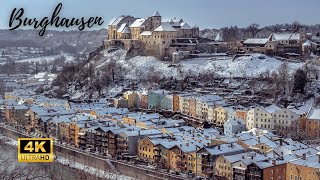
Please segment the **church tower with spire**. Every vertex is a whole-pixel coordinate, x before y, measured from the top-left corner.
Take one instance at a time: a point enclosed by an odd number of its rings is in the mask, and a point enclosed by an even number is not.
[[[160,26],[161,24],[161,16],[159,12],[157,10],[151,18],[152,18],[152,24],[151,22],[152,26],[152,30],[153,30]]]

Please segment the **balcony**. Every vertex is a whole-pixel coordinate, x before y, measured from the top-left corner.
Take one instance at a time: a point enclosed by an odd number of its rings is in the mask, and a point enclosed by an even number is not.
[[[121,148],[127,148],[128,146],[128,145],[124,143],[122,143],[118,144],[118,147]]]
[[[118,142],[125,142],[127,140],[120,138],[116,138]]]
[[[183,162],[178,162],[176,163],[177,169],[178,167],[181,171],[186,170],[186,164]]]
[[[102,137],[101,136],[97,136],[95,139],[99,141],[103,140],[102,139]]]
[[[203,169],[202,173],[208,176],[211,176],[213,173],[213,169],[209,168],[204,168],[206,169]]]
[[[109,138],[114,139],[115,139],[115,136],[113,135],[109,135]]]
[[[206,162],[201,164],[203,165],[201,166],[206,167],[213,167],[214,165],[214,163]]]
[[[184,155],[182,154],[177,154],[177,157],[181,159],[182,159]]]

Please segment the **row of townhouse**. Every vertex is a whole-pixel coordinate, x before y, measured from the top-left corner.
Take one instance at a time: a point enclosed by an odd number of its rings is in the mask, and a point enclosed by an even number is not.
[[[233,106],[227,105],[225,101],[220,96],[214,95],[194,95],[190,93],[185,93],[177,94],[162,90],[157,90],[159,91],[137,92],[129,91],[124,93],[124,100],[127,101],[130,106],[126,106],[124,107],[163,110],[168,110],[182,113],[200,121],[206,121],[222,127],[226,121],[232,119],[241,119],[246,125],[247,129],[259,128],[266,129],[288,128],[294,125],[304,116],[307,114],[311,107],[311,105],[307,104],[299,107],[293,106],[285,108],[281,108],[273,104],[267,107],[259,106],[253,107],[248,109],[241,106]],[[148,103],[143,107],[140,106],[141,102],[141,95],[143,95],[144,101]]]
[[[251,109],[247,112],[246,126],[248,130],[256,128],[267,129],[271,130],[274,129],[287,129],[291,127],[295,127],[299,128],[304,131],[306,131],[309,136],[317,136],[319,128],[319,109],[313,108],[311,104],[307,104],[299,107],[293,107],[281,108],[273,104],[267,107],[255,107]]]
[[[156,135],[143,138],[138,141],[138,158],[158,167],[182,173],[192,173],[198,176],[210,178],[214,176],[220,176],[231,180],[248,179],[262,180],[279,179],[319,179],[320,155],[319,151],[313,147],[288,139],[282,139],[266,131],[262,132],[256,132],[250,131],[237,134],[235,138],[221,137],[220,143],[214,143],[212,139],[201,138],[195,133],[190,134],[193,138],[189,140],[188,136],[177,129],[168,130],[170,136]]]
[[[220,112],[226,107],[222,107],[219,109],[215,108],[222,106],[226,106],[225,102],[220,96],[214,95],[193,95],[189,93],[181,94],[172,93],[168,91],[162,90],[158,90],[156,91],[141,92],[137,92],[129,91],[124,93],[123,97],[114,99],[114,104],[116,107],[131,108],[151,109],[156,110],[166,110],[171,111],[178,112],[203,121],[207,121],[221,125],[229,118],[234,116],[230,115],[228,117],[226,112]],[[225,117],[221,117],[224,113]]]

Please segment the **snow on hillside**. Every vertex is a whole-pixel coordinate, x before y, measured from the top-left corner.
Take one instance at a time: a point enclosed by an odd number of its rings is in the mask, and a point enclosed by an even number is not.
[[[111,60],[116,60],[117,62],[128,70],[127,75],[127,79],[142,77],[148,75],[150,69],[155,73],[158,73],[164,77],[174,77],[178,79],[186,74],[197,75],[204,72],[213,71],[217,74],[224,77],[244,77],[242,76],[251,77],[257,77],[262,73],[268,70],[272,72],[276,70],[280,67],[283,62],[275,58],[265,56],[265,59],[260,59],[261,54],[253,54],[249,56],[245,56],[234,59],[233,61],[231,57],[224,57],[219,59],[211,60],[213,59],[203,58],[190,59],[181,61],[178,67],[169,67],[170,63],[168,62],[160,61],[154,57],[139,56],[132,58],[128,60],[125,60],[126,51],[122,50],[118,50],[111,53],[104,53],[104,57],[95,63],[96,67],[99,68],[103,66],[107,62]],[[289,62],[288,65],[290,72],[293,72],[304,65],[304,63],[297,63]]]
[[[217,60],[215,61],[201,58],[197,59],[194,59],[183,61],[180,63],[184,68],[189,69],[195,74],[201,72],[210,71],[214,71],[221,76],[227,77],[231,76],[236,77],[241,77],[245,76],[252,77],[257,77],[262,73],[268,70],[271,72],[276,71],[283,62],[275,58],[267,57],[264,59],[259,59],[260,54],[251,54],[253,55],[240,57],[233,60],[231,58],[224,60]],[[291,72],[303,66],[304,63],[288,63],[288,66]]]

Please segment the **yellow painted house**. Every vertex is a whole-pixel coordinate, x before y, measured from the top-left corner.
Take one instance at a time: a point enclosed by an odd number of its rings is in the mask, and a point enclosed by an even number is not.
[[[157,149],[152,141],[147,137],[138,141],[138,146],[137,144],[138,152],[138,157],[143,160],[144,160],[151,164],[155,164],[155,149]]]
[[[213,119],[214,123],[221,126],[229,119],[234,119],[235,115],[235,110],[231,107],[227,107],[219,106],[213,109],[214,112],[214,115]]]
[[[129,91],[125,92],[123,96],[128,102],[128,108],[137,108],[139,103],[139,96],[136,92],[132,91]]]
[[[70,139],[69,122],[60,122],[62,123],[58,123],[58,124],[60,131],[58,131],[59,135],[58,133],[59,140],[60,139],[65,142],[69,142],[67,143],[71,142],[69,141]]]
[[[320,167],[319,169],[320,159],[320,153],[319,153],[315,155],[308,155],[304,154],[301,158],[298,158],[292,161],[289,161],[286,165],[286,179],[298,179],[315,180],[320,178],[320,172],[319,174]]]
[[[196,169],[196,146],[188,142],[183,142],[183,143],[176,145],[173,147],[169,149],[169,164],[170,170],[178,172],[186,173],[191,172],[195,173]]]
[[[81,127],[84,127],[84,124],[79,124],[76,122],[71,122],[69,127],[70,129],[70,144],[75,145],[77,147],[79,147],[79,134],[81,130]]]

